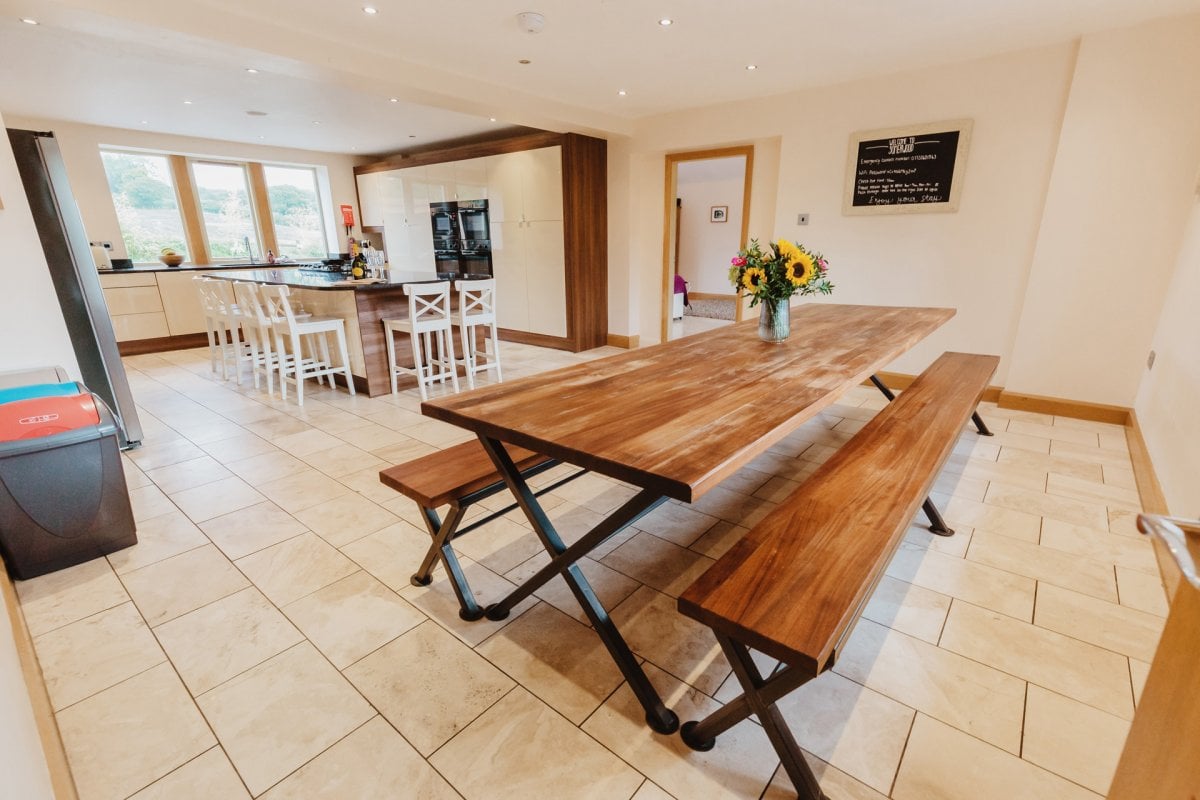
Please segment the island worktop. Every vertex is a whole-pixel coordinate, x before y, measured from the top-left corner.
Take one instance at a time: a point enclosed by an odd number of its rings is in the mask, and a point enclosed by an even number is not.
[[[284,285],[297,289],[320,290],[335,290],[372,291],[400,290],[404,284],[436,282],[448,278],[432,272],[407,271],[384,269],[380,282],[368,283],[351,282],[346,274],[303,270],[293,267],[261,268],[229,270],[224,268],[204,273],[208,276],[229,280]]]

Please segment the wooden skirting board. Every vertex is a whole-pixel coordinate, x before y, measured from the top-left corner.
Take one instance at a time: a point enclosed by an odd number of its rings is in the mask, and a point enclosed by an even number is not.
[[[629,336],[609,333],[607,336],[607,346],[629,349],[636,349],[639,345],[640,339],[639,335],[633,335]]]
[[[688,294],[689,299],[700,299],[717,300],[736,301],[738,296],[732,293],[728,294],[712,293],[693,291],[689,291]]]
[[[78,795],[73,781],[57,724],[34,648],[31,635],[26,625],[12,581],[0,562],[0,591],[10,622],[15,645],[33,712],[55,797],[59,800],[77,800]]]
[[[122,341],[118,343],[118,349],[121,356],[127,356],[163,352],[173,350],[206,347],[208,343],[206,333],[182,335]]]
[[[1080,419],[1122,425],[1129,424],[1131,409],[1126,407],[1011,392],[1002,390],[997,404],[1002,408],[1065,416]]]

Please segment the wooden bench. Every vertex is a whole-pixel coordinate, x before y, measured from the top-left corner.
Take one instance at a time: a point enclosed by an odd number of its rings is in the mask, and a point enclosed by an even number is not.
[[[719,735],[752,714],[757,715],[801,798],[824,798],[775,702],[832,666],[909,525],[978,404],[999,361],[996,357],[946,352],[788,498],[759,523],[678,599],[678,610],[712,628],[741,685],[743,694],[703,720],[688,722],[681,730],[682,739],[695,750],[709,750]],[[750,658],[749,647],[780,660],[781,664],[770,676],[764,677]]]
[[[459,616],[465,620],[477,620],[483,616],[483,610],[477,603],[451,545],[453,540],[517,508],[515,503],[460,528],[469,506],[508,488],[480,442],[475,440],[450,447],[380,471],[380,482],[415,500],[433,540],[419,568],[410,579],[413,585],[426,587],[431,581],[431,572],[435,563],[440,560],[445,568],[460,605]],[[523,476],[528,477],[556,466],[558,461],[522,448],[511,446],[507,449]],[[582,470],[541,489],[537,494],[549,491],[581,475]],[[437,508],[449,505],[449,510],[444,520],[440,519]]]

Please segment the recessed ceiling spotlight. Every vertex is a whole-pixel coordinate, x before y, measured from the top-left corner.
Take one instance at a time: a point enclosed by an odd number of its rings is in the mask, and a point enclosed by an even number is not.
[[[746,66],[746,70],[751,71],[758,69],[757,65],[753,64],[749,64]]]
[[[259,134],[258,139],[263,140],[265,140],[265,135],[260,135]]]
[[[267,112],[256,110],[247,110],[245,113],[250,116],[257,117],[263,117],[267,116]]]
[[[145,120],[141,120],[140,123],[142,125],[147,125],[149,121]]]
[[[669,18],[663,18],[659,20],[658,24],[663,27],[668,27],[673,24],[673,20]]]
[[[311,123],[315,126],[319,126],[322,124],[321,121],[317,120],[315,120]]]
[[[398,98],[394,97],[390,98],[389,99],[392,104],[393,103],[397,103],[399,102]]]
[[[527,65],[532,63],[531,60],[527,59],[521,59],[517,62],[522,65]]]
[[[31,18],[20,18],[21,22],[28,25],[39,25],[38,21]]]
[[[410,134],[409,136],[408,134],[408,138],[413,139],[417,138],[416,135],[414,135]]]
[[[517,22],[520,29],[529,34],[535,34],[541,32],[545,23],[545,17],[541,13],[535,12],[522,12],[517,15]]]
[[[494,117],[490,117],[489,120],[491,122],[496,122],[497,120],[498,119]]]
[[[245,71],[249,74],[258,74],[259,70],[255,68],[246,68]]]
[[[378,14],[378,9],[372,6],[364,6],[362,9],[363,13],[367,14],[372,16]]]
[[[618,95],[623,97],[627,95],[627,92],[624,90],[618,90]]]
[[[183,103],[185,105],[193,105],[193,101],[189,100],[184,100]]]

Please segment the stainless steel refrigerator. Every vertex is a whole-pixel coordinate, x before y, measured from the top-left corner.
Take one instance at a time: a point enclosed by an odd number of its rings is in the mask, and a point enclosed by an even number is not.
[[[82,382],[111,408],[119,419],[121,448],[135,447],[142,442],[142,431],[92,254],[81,216],[70,187],[63,158],[54,133],[8,129],[8,134],[69,334],[81,371]]]

